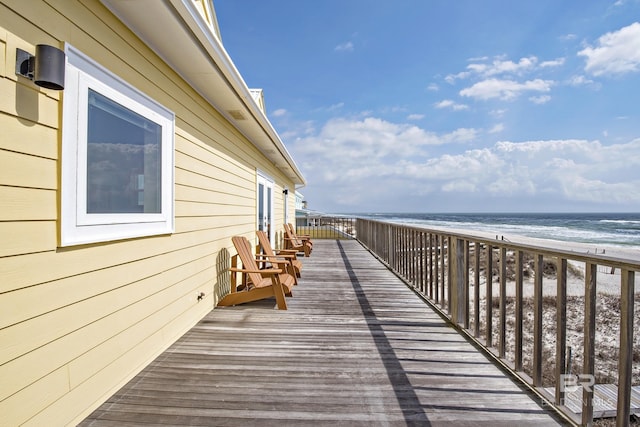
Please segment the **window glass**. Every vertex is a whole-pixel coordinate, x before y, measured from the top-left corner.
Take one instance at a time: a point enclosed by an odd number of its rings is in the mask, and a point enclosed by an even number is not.
[[[160,213],[161,205],[161,126],[113,101],[89,88],[87,140],[87,213]]]

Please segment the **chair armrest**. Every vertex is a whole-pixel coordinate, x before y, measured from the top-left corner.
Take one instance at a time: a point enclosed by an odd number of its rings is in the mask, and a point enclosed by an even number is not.
[[[271,269],[255,270],[236,268],[232,267],[231,266],[230,271],[234,272],[249,273],[255,273],[273,275],[279,274],[283,273],[281,269]]]
[[[297,251],[290,249],[281,249],[277,251],[277,255],[282,256],[287,256],[284,254],[290,254],[293,258],[297,258]]]
[[[284,254],[272,256],[267,255],[263,254],[259,254],[255,256],[260,259],[257,259],[258,262],[273,261],[279,262],[288,261],[288,259],[293,258],[292,256],[288,254]]]
[[[275,255],[276,256],[271,258],[280,258],[291,259],[295,259],[297,258],[295,254],[291,253],[281,253],[279,252]]]

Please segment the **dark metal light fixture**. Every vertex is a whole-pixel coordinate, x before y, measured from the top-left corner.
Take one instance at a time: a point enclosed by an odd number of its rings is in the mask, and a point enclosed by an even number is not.
[[[283,194],[287,195],[289,192],[289,190],[285,188],[283,191]]]
[[[65,66],[65,53],[61,50],[55,47],[48,45],[41,44],[36,46],[36,53],[33,55],[19,48],[16,51],[16,74],[23,76],[33,81],[37,85],[48,89],[57,90],[64,90]]]

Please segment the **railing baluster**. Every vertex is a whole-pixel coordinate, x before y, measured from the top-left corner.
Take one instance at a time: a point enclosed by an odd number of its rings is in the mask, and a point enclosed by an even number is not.
[[[500,289],[499,320],[499,358],[505,358],[506,350],[506,293],[507,271],[506,265],[507,263],[507,251],[505,247],[500,247]]]
[[[596,307],[596,294],[597,264],[587,262],[585,270],[585,296],[584,319],[584,326],[583,375],[587,378],[594,378],[595,368],[595,329]],[[582,425],[591,425],[593,420],[593,385],[589,386],[583,386],[582,413]]]
[[[419,234],[419,275],[420,291],[424,296],[425,290],[425,285],[424,281],[425,279],[425,265],[424,260],[425,252],[424,247],[425,245],[424,232],[420,231]]]
[[[434,288],[433,298],[437,305],[440,301],[440,258],[442,255],[440,252],[440,235],[437,233],[434,237],[435,245],[435,251],[433,259],[434,269],[435,270],[434,275],[435,275],[434,280]]]
[[[441,296],[440,298],[441,304],[440,302],[441,307],[444,307],[445,297],[445,279],[446,275],[445,268],[445,247],[446,237],[443,235],[440,236],[441,250],[440,258],[441,270],[441,283],[440,292]]]
[[[434,263],[435,265],[435,252],[433,248],[434,244],[434,237],[433,233],[429,233],[429,298],[434,299],[433,291],[434,287],[433,268]]]
[[[412,251],[412,274],[414,289],[419,289],[419,282],[418,265],[417,265],[419,258],[419,254],[418,256],[419,251],[417,237],[417,231],[412,229],[412,246],[413,250]]]
[[[449,298],[449,303],[451,316],[456,324],[460,325],[464,323],[465,301],[465,289],[464,276],[469,274],[465,269],[464,260],[464,241],[461,239],[450,239],[451,250],[450,248],[449,269],[450,273],[449,288],[450,293]]]
[[[407,228],[403,228],[402,247],[404,257],[403,262],[403,273],[405,278],[409,278],[409,272],[410,250],[411,250],[409,240],[409,231]]]
[[[493,346],[493,326],[492,321],[493,309],[492,305],[493,295],[492,287],[493,283],[493,274],[492,270],[493,264],[493,248],[491,245],[487,245],[486,250],[486,281],[485,285],[486,295],[485,311],[486,345],[489,348]]]
[[[565,400],[564,383],[564,376],[566,373],[566,331],[567,327],[566,316],[567,292],[567,259],[558,257],[557,262],[557,285],[556,308],[557,315],[556,324],[557,331],[556,344],[555,401],[555,405],[563,405]]]
[[[618,427],[626,426],[630,417],[631,387],[632,383],[633,343],[634,311],[634,300],[635,294],[634,285],[634,272],[624,269],[621,270],[621,302],[620,325],[620,349],[618,369],[618,390],[617,413],[616,423]]]
[[[477,240],[474,244],[474,337],[479,338],[480,336],[480,257],[481,245]]]
[[[542,365],[543,335],[542,325],[543,303],[542,299],[543,295],[543,254],[536,254],[535,260],[534,293],[534,330],[533,334],[534,338],[533,359],[532,379],[534,387],[540,387],[542,384]]]
[[[516,285],[515,294],[516,298],[515,305],[515,333],[514,370],[518,372],[523,370],[523,252],[520,250],[516,250]]]
[[[450,235],[447,238],[447,294],[447,311],[451,316],[452,310],[452,297],[453,289],[456,285],[452,279],[453,274],[452,270],[453,268],[452,261],[453,257],[457,257],[457,255],[453,249],[453,239]]]
[[[470,241],[465,239],[464,244],[464,265],[463,269],[464,273],[464,280],[463,284],[464,288],[464,297],[465,301],[464,308],[464,321],[463,328],[468,329],[470,324],[469,313],[470,302],[469,300],[470,296],[469,269],[469,250]]]

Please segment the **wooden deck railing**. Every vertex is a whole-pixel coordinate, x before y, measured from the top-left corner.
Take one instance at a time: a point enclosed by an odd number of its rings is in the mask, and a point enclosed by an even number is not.
[[[430,302],[462,332],[481,345],[500,363],[551,405],[578,424],[590,425],[594,417],[594,401],[603,397],[594,397],[595,384],[617,381],[617,402],[609,402],[617,415],[617,426],[628,425],[631,414],[631,401],[634,352],[634,320],[635,276],[640,270],[640,263],[606,256],[527,245],[460,234],[357,218],[354,229],[358,240],[399,275],[418,293]],[[596,332],[607,333],[597,321],[598,272],[619,272],[619,317],[615,326],[619,326],[619,337],[596,336]],[[603,339],[618,339],[617,354],[603,353],[599,345]],[[575,281],[577,274],[584,285],[579,295],[568,295],[568,277]],[[578,326],[568,326],[568,306],[571,314],[583,313]],[[602,364],[617,357],[616,373],[607,373]],[[543,295],[543,280],[547,286],[555,275],[554,293]],[[578,393],[582,392],[571,411],[568,402],[570,392]],[[544,317],[552,319],[552,324],[545,326]],[[572,335],[573,347],[569,343],[568,334]],[[640,353],[636,345],[636,362]]]
[[[351,239],[355,238],[356,228],[355,230],[356,217],[350,217],[326,215],[310,215],[308,216],[296,219],[296,233],[300,235],[308,235],[313,239]]]

